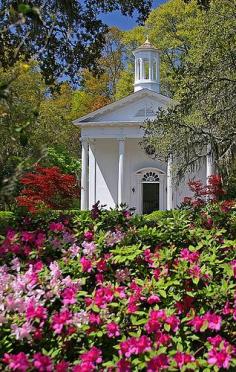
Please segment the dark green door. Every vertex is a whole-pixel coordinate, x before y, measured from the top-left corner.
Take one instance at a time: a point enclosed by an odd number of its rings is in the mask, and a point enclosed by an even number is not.
[[[143,183],[143,214],[148,214],[154,211],[155,210],[159,210],[159,183]]]

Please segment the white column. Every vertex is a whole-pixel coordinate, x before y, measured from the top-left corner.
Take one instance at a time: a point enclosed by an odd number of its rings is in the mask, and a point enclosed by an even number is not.
[[[97,200],[96,199],[96,156],[95,151],[96,151],[95,147],[96,141],[95,139],[90,139],[89,142],[89,209],[91,209],[94,204],[95,204]]]
[[[144,62],[142,58],[140,58],[140,62],[141,60],[140,65],[140,80],[143,80],[144,78]]]
[[[124,138],[122,138],[118,140],[119,142],[119,160],[118,179],[118,206],[125,201],[123,199],[124,179],[124,166],[125,148],[125,142]]]
[[[208,144],[207,147],[206,165],[206,179],[207,185],[209,182],[209,177],[213,175],[214,173],[213,155],[212,148],[210,144]]]
[[[87,210],[88,208],[88,142],[86,138],[81,138],[82,148],[82,161],[81,180],[81,210]]]
[[[173,189],[172,170],[173,156],[171,155],[169,155],[167,165],[167,210],[171,210],[173,207],[173,202],[172,204],[173,196]]]

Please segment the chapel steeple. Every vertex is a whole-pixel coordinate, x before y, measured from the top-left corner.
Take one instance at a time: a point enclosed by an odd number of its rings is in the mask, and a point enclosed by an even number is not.
[[[138,91],[142,89],[149,89],[154,91],[160,94],[160,51],[151,44],[147,38],[144,44],[137,48],[133,53],[135,57],[135,73],[134,92]]]

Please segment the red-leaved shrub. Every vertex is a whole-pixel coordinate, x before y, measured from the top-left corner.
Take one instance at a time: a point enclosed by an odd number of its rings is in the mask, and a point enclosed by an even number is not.
[[[63,174],[58,167],[45,168],[37,164],[33,172],[25,174],[20,180],[20,184],[24,186],[20,193],[20,195],[16,198],[18,206],[26,207],[29,211],[34,213],[39,210],[42,206],[53,209],[64,209],[70,207],[73,200],[75,199],[79,199],[80,195],[80,191],[75,176],[67,174]]]

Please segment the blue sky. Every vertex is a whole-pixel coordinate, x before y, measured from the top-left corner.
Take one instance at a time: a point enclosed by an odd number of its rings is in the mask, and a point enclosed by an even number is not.
[[[136,26],[137,25],[136,20],[133,16],[133,18],[129,17],[122,16],[118,11],[107,14],[104,14],[100,17],[103,21],[106,24],[110,26],[116,26],[121,29],[123,30],[127,30],[132,28]],[[153,3],[152,8],[156,8],[157,7],[161,4],[165,3],[168,0],[154,0]]]

